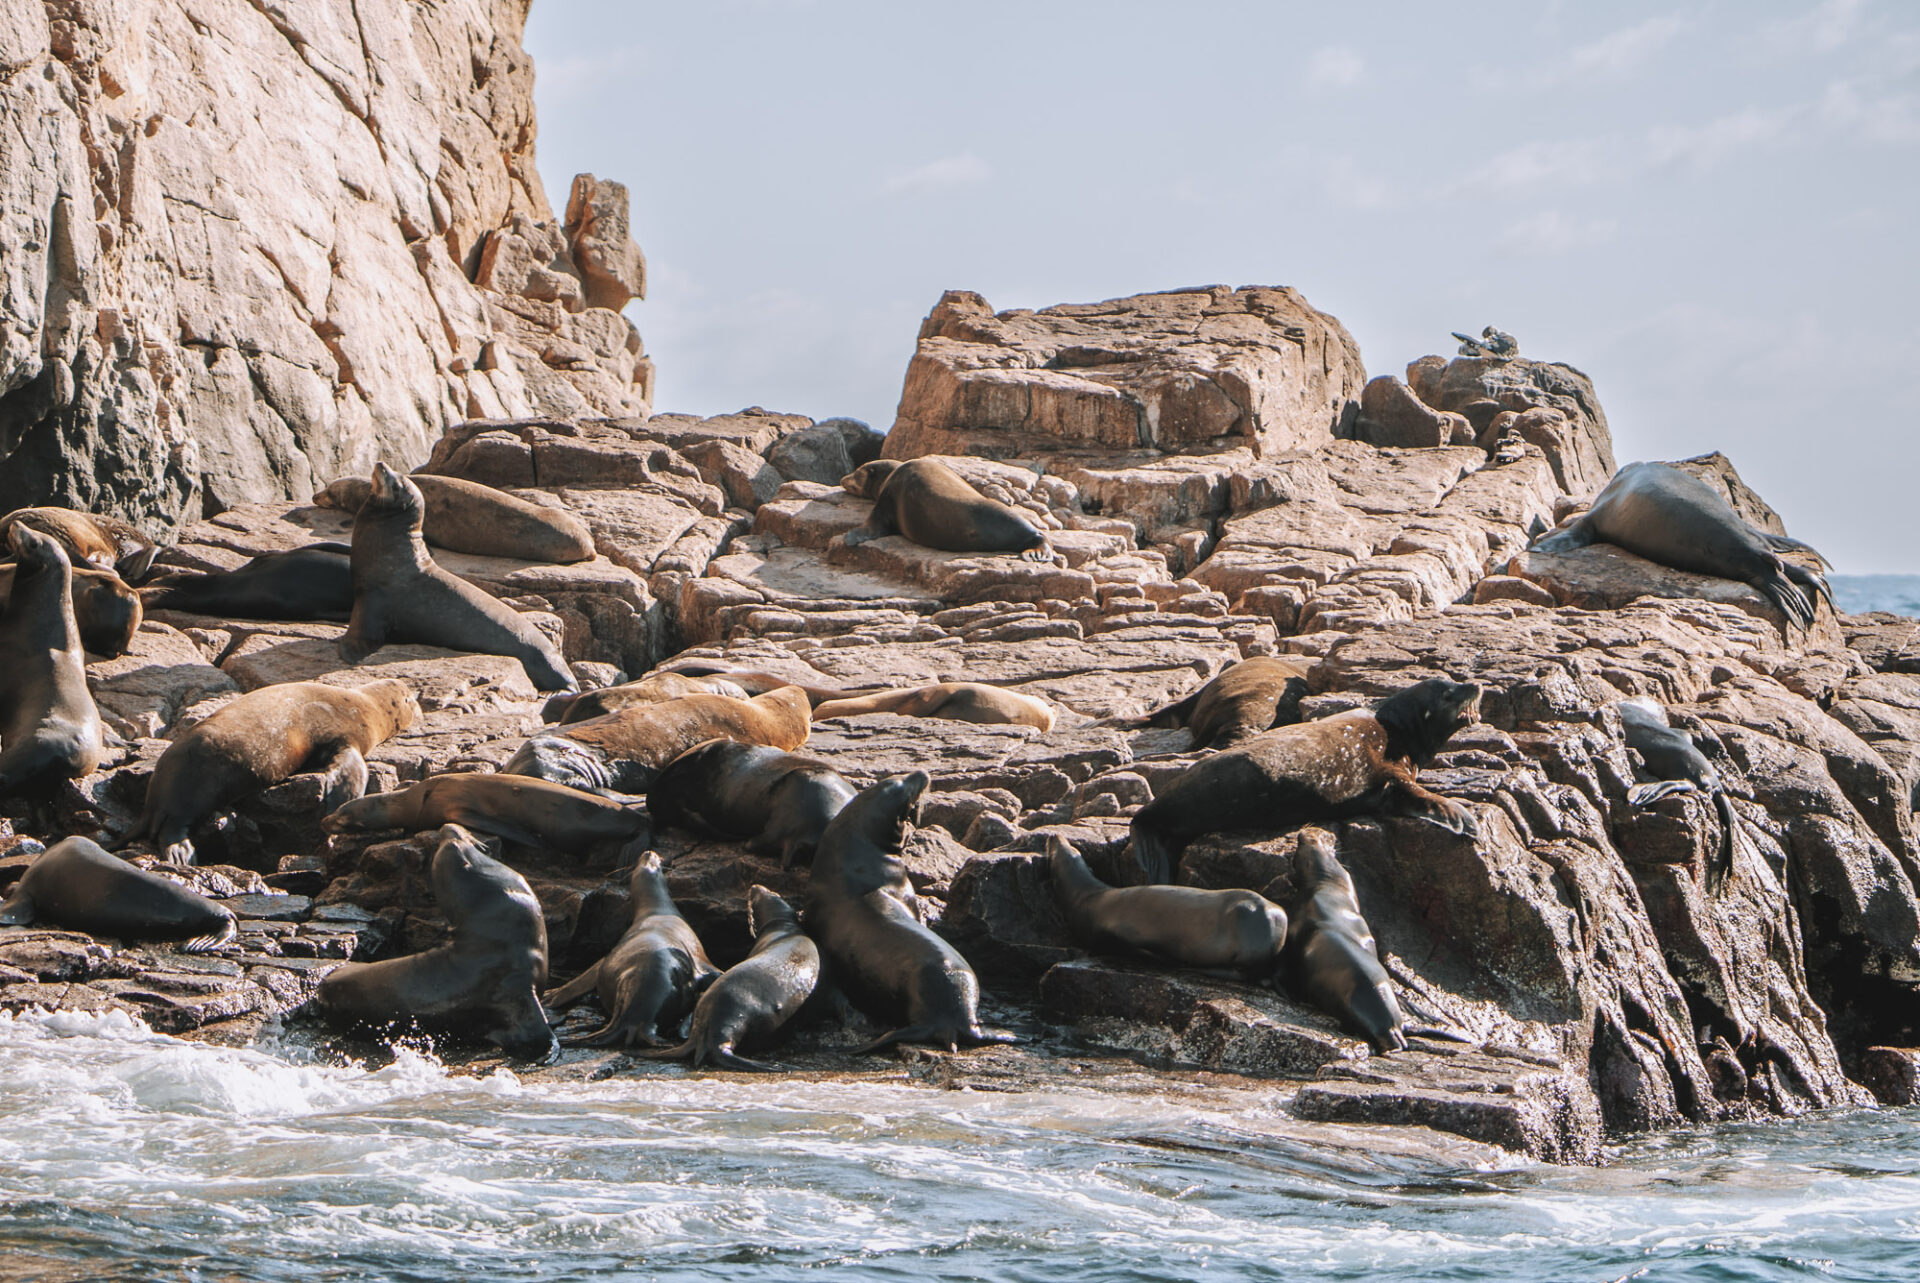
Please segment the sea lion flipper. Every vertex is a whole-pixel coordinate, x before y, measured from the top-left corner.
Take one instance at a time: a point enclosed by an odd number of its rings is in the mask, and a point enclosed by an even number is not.
[[[1044,542],[1022,551],[1019,556],[1024,560],[1039,563],[1049,563],[1056,559],[1050,544]]]
[[[712,1050],[710,1054],[716,1064],[726,1068],[745,1072],[768,1073],[783,1073],[788,1071],[783,1066],[755,1060],[741,1056],[734,1052],[731,1047],[723,1045]]]
[[[1651,783],[1635,785],[1629,790],[1628,801],[1632,806],[1644,808],[1668,796],[1697,791],[1697,786],[1688,780],[1665,780]]]
[[[356,800],[365,794],[368,778],[368,768],[365,756],[351,743],[342,745],[318,772],[326,778],[320,803],[320,814],[327,815],[349,802]]]
[[[183,952],[197,954],[212,952],[232,942],[237,936],[237,922],[230,912],[219,931],[200,936],[189,940],[180,946]]]
[[[552,1010],[561,1010],[578,1001],[597,986],[601,965],[597,962],[566,985],[545,995],[545,1006]]]
[[[1710,896],[1718,894],[1732,874],[1735,854],[1734,848],[1739,836],[1738,820],[1727,794],[1723,791],[1716,791],[1713,797],[1723,825],[1722,839],[1713,862],[1707,870],[1706,888]]]
[[[14,892],[0,907],[0,925],[9,926],[28,926],[34,923],[36,915],[34,902],[31,895],[22,890]]]
[[[163,857],[168,863],[180,866],[193,866],[196,862],[196,850],[190,838],[183,835],[175,841],[165,844],[162,853]]]

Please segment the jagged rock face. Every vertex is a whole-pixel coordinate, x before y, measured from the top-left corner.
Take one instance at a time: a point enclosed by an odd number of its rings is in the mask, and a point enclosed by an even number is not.
[[[1071,451],[1197,453],[1248,446],[1265,455],[1328,442],[1352,416],[1365,378],[1358,347],[1337,320],[1313,308],[1292,288],[1215,287],[995,314],[979,294],[949,290],[923,324],[884,457],[902,459],[941,454],[1028,458]]]
[[[644,290],[644,264],[628,233],[625,188],[581,175],[562,223],[552,217],[533,166],[532,65],[519,46],[527,0],[466,0],[434,5],[254,5],[241,0],[19,0],[0,13],[0,510],[49,501],[145,521],[155,532],[236,504],[291,498],[381,458],[416,464],[450,423],[483,416],[646,414],[652,375],[636,332],[617,310]]]

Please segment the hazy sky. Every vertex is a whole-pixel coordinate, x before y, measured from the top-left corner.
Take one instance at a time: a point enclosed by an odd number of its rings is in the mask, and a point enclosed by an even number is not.
[[[1516,335],[1525,354],[1575,364],[1595,379],[1623,461],[1724,450],[1800,535],[1849,571],[1920,570],[1920,419],[1913,384],[1920,360],[1920,5],[1903,0],[1658,5],[1515,2],[1355,4],[860,0],[535,0],[526,43],[536,61],[540,167],[557,209],[581,169],[629,184],[636,236],[649,258],[650,298],[629,308],[659,368],[657,409],[715,413],[752,405],[890,425],[919,321],[947,287],[979,290],[995,308],[1037,307],[1196,284],[1291,284],[1348,326],[1373,374],[1392,372],[1491,322]]]

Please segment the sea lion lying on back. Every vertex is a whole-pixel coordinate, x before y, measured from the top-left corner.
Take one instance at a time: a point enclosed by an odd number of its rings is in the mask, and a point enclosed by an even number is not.
[[[1453,734],[1478,718],[1480,686],[1432,677],[1395,694],[1369,710],[1357,710],[1266,732],[1194,763],[1134,816],[1131,827],[1134,857],[1147,883],[1170,882],[1175,862],[1189,840],[1204,833],[1244,829],[1280,830],[1305,821],[1374,814],[1397,814],[1427,819],[1457,834],[1477,837],[1478,827],[1468,807],[1430,792],[1417,782],[1417,765],[1437,752]]]
[[[184,886],[115,857],[85,837],[68,837],[45,852],[30,865],[0,909],[0,926],[52,925],[127,940],[185,940],[181,947],[187,953],[211,952],[234,939],[238,929],[233,914],[224,906]]]
[[[75,565],[72,572],[73,609],[84,649],[91,654],[111,658],[126,654],[144,617],[141,596],[115,573],[86,565]],[[16,562],[0,562],[0,612],[4,612],[16,570]]]
[[[6,612],[0,616],[0,796],[25,784],[52,777],[72,778],[87,775],[99,766],[105,755],[104,729],[86,678],[85,657],[73,608],[71,567],[66,551],[56,539],[23,521],[9,526],[6,536],[18,563]]]
[[[978,724],[1034,726],[1043,731],[1052,730],[1056,716],[1052,706],[1038,698],[982,683],[968,682],[946,682],[909,689],[891,690],[821,702],[813,710],[814,721],[886,712],[911,717],[930,717]]]
[[[16,524],[25,524],[54,537],[66,549],[71,563],[77,568],[83,565],[114,574],[127,584],[137,584],[146,576],[159,547],[134,524],[116,517],[83,513],[60,507],[38,507],[13,510],[0,517],[0,539]]]
[[[141,589],[147,609],[179,611],[228,620],[350,621],[354,602],[350,546],[339,542],[323,542],[288,551],[262,554],[230,571],[205,574],[172,573]]]
[[[580,853],[603,841],[630,840],[646,832],[651,821],[637,806],[624,805],[596,794],[524,775],[478,772],[437,775],[395,791],[362,797],[335,809],[322,820],[323,830],[333,834],[397,829],[413,833],[452,823],[524,844]]]
[[[753,854],[778,855],[784,870],[796,860],[811,861],[825,827],[855,795],[854,787],[825,763],[765,746],[714,738],[677,757],[656,778],[648,791],[647,810],[657,824],[700,829],[726,838],[747,840]]]
[[[1023,512],[985,497],[950,466],[933,459],[916,459],[905,463],[884,459],[868,463],[843,478],[840,485],[851,494],[874,501],[867,524],[840,537],[848,547],[896,533],[927,548],[957,552],[1016,553],[1031,561],[1047,562],[1054,557],[1045,533]]]
[[[587,789],[632,794],[646,792],[661,769],[700,742],[718,737],[789,750],[804,746],[809,732],[811,707],[804,693],[796,687],[783,687],[745,701],[707,694],[631,706],[603,716],[568,724],[529,739],[502,769],[502,773],[530,776]]]
[[[1308,665],[1299,661],[1275,657],[1254,657],[1232,664],[1192,694],[1141,719],[1151,726],[1186,726],[1196,747],[1227,748],[1274,727],[1298,723],[1300,698],[1307,693]]]
[[[1805,630],[1813,625],[1817,598],[1831,599],[1830,589],[1821,575],[1781,558],[1780,551],[1795,551],[1821,556],[1802,542],[1756,530],[1712,487],[1685,470],[1662,463],[1640,462],[1621,468],[1596,497],[1588,509],[1534,542],[1530,550],[1550,554],[1567,552],[1605,541],[1652,561],[1683,571],[1747,583],[1769,599],[1790,621]]]
[[[479,555],[566,564],[590,560],[597,554],[591,529],[571,511],[536,504],[480,483],[459,478],[413,473],[408,476],[424,498],[423,535],[427,543],[447,550]],[[372,482],[359,476],[337,479],[313,496],[313,504],[356,514],[372,492]]]

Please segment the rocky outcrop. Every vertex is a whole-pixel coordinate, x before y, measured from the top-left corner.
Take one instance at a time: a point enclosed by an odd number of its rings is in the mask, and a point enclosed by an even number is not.
[[[581,174],[562,220],[550,212],[533,164],[532,64],[518,45],[528,0],[471,0],[439,5],[265,5],[239,0],[78,5],[61,0],[20,0],[0,17],[0,510],[51,502],[133,518],[156,533],[237,505],[298,498],[342,474],[367,472],[376,457],[416,465],[448,425],[477,417],[646,415],[652,368],[621,308],[645,290],[644,264],[628,230],[626,188]]]

